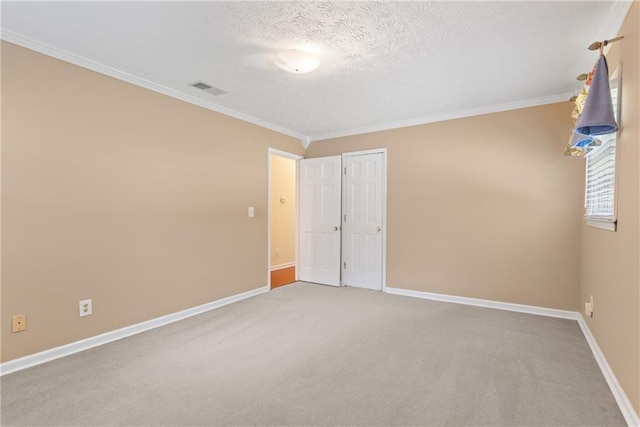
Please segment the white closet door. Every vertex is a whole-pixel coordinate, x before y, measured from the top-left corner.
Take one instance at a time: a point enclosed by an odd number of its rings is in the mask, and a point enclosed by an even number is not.
[[[341,201],[341,156],[335,156],[321,158],[305,159],[299,160],[300,216],[300,233],[299,280],[335,286],[340,286],[340,265],[341,233],[340,229]]]
[[[346,170],[344,191],[343,244],[343,285],[382,290],[382,249],[383,203],[383,153],[346,156],[345,161]]]

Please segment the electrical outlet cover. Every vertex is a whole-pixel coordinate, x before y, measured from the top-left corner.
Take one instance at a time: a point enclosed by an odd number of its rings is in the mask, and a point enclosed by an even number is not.
[[[593,312],[593,307],[592,303],[588,302],[586,303],[585,304],[585,315],[590,316],[592,316]]]
[[[16,316],[12,316],[12,333],[19,332],[26,330],[26,315],[14,315]]]
[[[89,299],[85,300],[79,301],[79,316],[82,317],[92,315],[92,299]]]

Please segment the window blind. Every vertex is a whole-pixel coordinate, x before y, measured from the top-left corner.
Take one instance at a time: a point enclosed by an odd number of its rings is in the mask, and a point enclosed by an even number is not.
[[[586,186],[585,187],[585,216],[588,218],[615,221],[614,199],[615,193],[615,154],[616,150],[615,139],[615,135],[611,135],[609,140],[600,147],[590,153],[587,158]]]

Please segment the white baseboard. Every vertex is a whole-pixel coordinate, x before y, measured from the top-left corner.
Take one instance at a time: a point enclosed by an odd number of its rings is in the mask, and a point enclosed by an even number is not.
[[[611,391],[629,427],[640,427],[640,419],[605,358],[582,315],[578,312],[553,309],[542,307],[525,305],[457,296],[404,289],[387,287],[385,292],[392,294],[439,301],[460,304],[476,306],[558,318],[568,319],[577,321]]]
[[[274,265],[270,267],[270,271],[273,271],[286,268],[295,267],[296,264],[295,261],[294,262],[286,263],[282,264]]]
[[[628,425],[632,427],[640,427],[640,418],[619,383],[584,319],[578,312],[569,311],[495,301],[387,287],[385,292],[392,294],[439,301],[538,315],[568,319],[577,321],[594,356]],[[269,286],[259,288],[167,315],[58,347],[16,359],[0,364],[0,375],[8,374],[124,338],[184,319],[245,299],[270,291]]]
[[[572,311],[561,310],[542,307],[480,299],[464,297],[442,294],[387,287],[386,292],[391,294],[400,295],[446,302],[490,308],[523,313],[575,320],[579,317],[579,313]]]
[[[582,315],[578,314],[578,323],[587,341],[600,368],[623,415],[627,423],[631,427],[640,427],[640,418],[636,412],[613,372],[604,355],[600,349],[587,324]]]
[[[16,359],[0,364],[0,376],[18,371],[92,348],[178,321],[245,299],[270,291],[269,285],[234,295],[184,310],[139,323],[68,344],[33,354]]]

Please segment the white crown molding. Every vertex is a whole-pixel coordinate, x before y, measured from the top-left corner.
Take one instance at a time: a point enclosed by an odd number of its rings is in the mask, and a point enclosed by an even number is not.
[[[400,121],[359,128],[316,135],[311,137],[299,133],[216,104],[175,90],[83,57],[49,45],[8,30],[4,29],[0,32],[0,39],[7,41],[42,54],[127,82],[203,108],[223,114],[299,139],[304,149],[307,149],[311,142],[321,140],[373,132],[442,121],[484,114],[559,102],[568,100],[574,93],[570,92],[544,97],[493,105],[426,117]]]
[[[612,38],[617,36],[622,26],[630,8],[633,2],[632,0],[625,0],[621,1],[615,1],[612,9],[608,17],[603,22],[602,29],[602,33],[606,39]],[[588,41],[590,44],[592,41]]]
[[[630,427],[640,427],[640,418],[617,379],[598,345],[582,315],[578,312],[553,309],[542,307],[510,303],[457,296],[396,288],[386,287],[386,293],[424,299],[496,309],[573,320],[577,321],[600,369],[616,401],[625,420]]]
[[[8,374],[41,364],[92,348],[163,326],[233,303],[270,291],[269,285],[224,298],[201,305],[132,325],[102,334],[16,359],[0,364],[0,376]]]
[[[239,112],[166,87],[144,79],[40,42],[11,31],[3,29],[0,34],[0,38],[27,48],[62,60],[172,97],[217,112],[299,139],[306,150],[312,141],[316,141],[419,125],[473,116],[536,106],[566,101],[575,93],[569,92],[541,97],[485,106],[429,116],[331,132],[307,136],[294,131]],[[608,16],[603,18],[601,32],[604,38],[612,37],[618,33],[630,8],[632,0],[615,1]],[[585,63],[583,70],[589,68],[591,63]]]
[[[566,101],[573,96],[575,92],[566,92],[553,95],[479,107],[430,116],[352,129],[313,135],[309,137],[311,142],[387,130],[419,125],[486,114],[544,105]],[[613,1],[614,5],[610,13],[603,21],[601,32],[604,40],[617,36],[624,22],[633,1],[629,0]],[[592,58],[587,60],[581,70],[589,70],[593,65],[596,59]],[[585,41],[585,51],[589,43],[596,40]]]
[[[420,125],[462,118],[506,111],[538,106],[568,101],[574,94],[572,91],[558,94],[535,98],[515,101],[499,104],[490,105],[430,116],[392,122],[358,128],[347,130],[318,134],[309,137],[312,142],[381,131]]]
[[[305,143],[309,139],[304,135],[296,132],[257,118],[175,90],[123,71],[116,69],[86,58],[46,44],[3,28],[0,34],[0,39],[57,59],[97,72],[176,99],[219,113],[239,119],[273,131],[299,139],[306,149]]]
[[[600,33],[602,36],[602,40],[585,40],[585,49],[586,51],[589,44],[596,41],[600,41],[616,37],[619,33],[630,8],[633,2],[632,0],[621,0],[617,1],[613,1],[613,6],[609,15],[603,18]],[[593,52],[593,55],[589,56],[581,69],[580,73],[585,73],[592,69],[598,58],[597,52]],[[607,53],[611,45],[606,48]],[[578,87],[582,87],[581,83]]]

